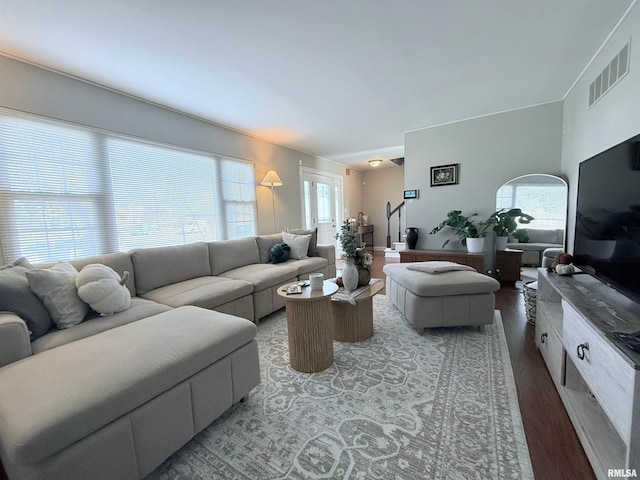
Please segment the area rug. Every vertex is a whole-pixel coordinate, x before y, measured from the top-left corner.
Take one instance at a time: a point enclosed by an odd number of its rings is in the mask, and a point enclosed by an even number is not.
[[[334,342],[334,364],[325,371],[313,374],[300,373],[289,367],[286,319],[283,309],[262,320],[257,335],[261,365],[261,384],[252,391],[248,402],[237,404],[154,471],[147,479],[406,479],[534,479],[523,429],[500,313],[496,311],[494,323],[480,331],[472,327],[432,329],[420,337],[384,295],[374,296],[374,336],[366,341],[354,344]]]

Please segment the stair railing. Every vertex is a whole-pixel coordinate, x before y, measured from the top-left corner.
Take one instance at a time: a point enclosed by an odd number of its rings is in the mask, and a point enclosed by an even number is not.
[[[394,213],[398,212],[398,242],[402,241],[401,240],[401,208],[406,203],[403,201],[391,211],[391,205],[388,201],[386,205],[387,229],[387,236],[386,243],[387,249],[391,247],[390,222],[390,218]]]

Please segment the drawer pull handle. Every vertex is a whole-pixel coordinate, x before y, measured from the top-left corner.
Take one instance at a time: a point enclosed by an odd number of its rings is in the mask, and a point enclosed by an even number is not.
[[[542,344],[544,344],[547,337],[548,336],[546,332],[542,334],[541,333],[540,342]]]
[[[583,343],[585,344],[581,344],[577,346],[577,356],[580,360],[584,360],[585,356],[585,350],[589,350],[589,346],[588,342]]]

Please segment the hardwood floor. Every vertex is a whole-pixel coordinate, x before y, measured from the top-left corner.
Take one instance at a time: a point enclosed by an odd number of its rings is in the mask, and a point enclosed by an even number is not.
[[[515,287],[503,287],[496,293],[496,307],[501,313],[517,389],[520,407],[535,477],[546,480],[586,480],[595,479],[592,469],[563,406],[534,341],[534,327],[527,323],[522,293],[518,282]],[[384,257],[382,252],[375,252],[372,268],[372,277],[383,278]],[[6,480],[4,473],[0,467],[0,480]]]
[[[537,479],[552,480],[590,480],[595,478],[589,462],[534,341],[534,327],[527,322],[521,285],[518,281],[515,286],[503,286],[496,294],[496,307],[501,313],[519,400],[520,408],[530,453],[534,474]],[[385,278],[382,269],[384,265],[384,257],[382,252],[375,252],[372,267],[372,277]]]

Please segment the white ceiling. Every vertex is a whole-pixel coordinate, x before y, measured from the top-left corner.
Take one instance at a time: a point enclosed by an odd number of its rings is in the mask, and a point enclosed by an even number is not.
[[[187,0],[0,0],[0,53],[60,71],[302,151],[357,167],[368,168],[367,159],[403,157],[404,132],[464,119],[562,99],[634,0]]]

